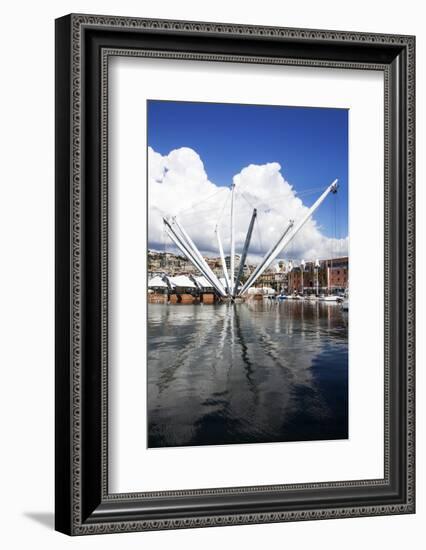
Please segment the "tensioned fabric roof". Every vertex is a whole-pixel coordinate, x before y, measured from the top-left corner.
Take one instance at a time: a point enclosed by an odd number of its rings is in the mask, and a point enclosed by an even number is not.
[[[157,276],[154,277],[148,281],[148,287],[151,288],[167,288],[167,283],[164,281],[163,281],[161,277]]]
[[[171,277],[167,277],[168,280],[172,287],[181,287],[196,288],[196,286],[194,282],[187,276],[183,275],[177,275],[179,276]]]
[[[212,284],[203,276],[195,276],[196,283],[202,288],[212,288]]]

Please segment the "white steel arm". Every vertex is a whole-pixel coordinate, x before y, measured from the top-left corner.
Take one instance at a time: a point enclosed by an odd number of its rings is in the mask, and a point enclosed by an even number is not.
[[[193,253],[198,260],[200,264],[204,267],[204,271],[208,273],[210,277],[216,284],[216,286],[220,288],[222,293],[226,296],[226,292],[222,284],[214,273],[209,266],[188,234],[175,217],[172,223],[180,230],[182,240]]]
[[[223,273],[226,283],[229,295],[231,292],[231,287],[227,270],[226,265],[222,243],[218,228],[217,226],[215,231],[218,243],[219,251],[221,259]]]
[[[169,237],[176,245],[187,258],[205,277],[216,290],[219,293],[223,296],[227,295],[222,293],[221,289],[216,287],[215,282],[211,281],[207,273],[205,273],[201,266],[198,263],[195,258],[191,255],[187,249],[175,234],[170,230],[166,228],[166,232]]]
[[[230,213],[231,219],[231,241],[230,264],[230,291],[233,295],[234,291],[234,285],[235,281],[234,277],[235,273],[235,218],[234,214],[235,184],[233,183],[231,187],[231,215]]]
[[[288,227],[284,234],[274,247],[266,254],[260,265],[245,284],[239,293],[240,296],[251,286],[254,284],[255,280],[259,277],[278,255],[290,242],[296,235],[325,199],[330,192],[336,193],[338,180],[336,178],[327,188],[311,207],[306,214],[296,225],[291,233],[288,233]]]
[[[267,268],[273,260],[273,255],[276,250],[280,250],[279,247],[283,240],[286,236],[293,226],[294,223],[291,219],[284,232],[279,239],[268,251],[263,258],[261,262],[253,272],[248,279],[239,292],[239,296],[243,294],[247,290],[251,287],[258,278]]]
[[[182,241],[181,237],[177,235],[173,228],[167,220],[163,219],[166,226],[166,231],[168,235],[171,239],[187,258],[206,278],[210,283],[222,296],[226,296],[226,292],[223,287],[223,285],[219,282],[215,276],[211,277],[209,271],[205,270],[204,267],[197,257],[196,257],[188,247],[186,243]]]

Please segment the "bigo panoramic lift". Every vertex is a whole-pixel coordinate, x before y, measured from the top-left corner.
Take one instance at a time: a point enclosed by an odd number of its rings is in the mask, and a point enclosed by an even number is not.
[[[242,297],[278,256],[288,245],[314,213],[330,193],[337,193],[338,182],[336,178],[324,191],[304,216],[299,221],[289,220],[278,240],[266,253],[259,264],[251,274],[245,283],[240,288],[240,281],[245,263],[253,231],[254,223],[258,212],[254,208],[245,239],[238,271],[235,276],[235,183],[231,187],[230,231],[231,235],[230,256],[230,264],[229,273],[227,268],[220,234],[217,226],[215,231],[222,265],[224,285],[212,270],[205,260],[195,244],[176,217],[168,218],[163,218],[166,232],[169,237],[184,255],[202,274],[221,297],[232,301],[238,297]]]

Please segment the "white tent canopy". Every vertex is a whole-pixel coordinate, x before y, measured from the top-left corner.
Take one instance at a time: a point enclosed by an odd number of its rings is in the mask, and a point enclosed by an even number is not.
[[[194,288],[195,290],[196,286],[195,284],[188,276],[182,275],[177,275],[179,276],[171,277],[167,277],[167,279],[172,287]]]
[[[203,276],[195,276],[194,278],[196,283],[199,287],[201,289],[209,288],[210,289],[212,288],[212,284]]]
[[[164,281],[163,281],[161,277],[157,276],[154,277],[148,281],[148,288],[167,288],[167,283]]]

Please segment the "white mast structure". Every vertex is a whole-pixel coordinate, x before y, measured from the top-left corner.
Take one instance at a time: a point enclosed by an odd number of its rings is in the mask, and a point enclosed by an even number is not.
[[[245,242],[243,248],[242,254],[240,258],[240,262],[237,274],[235,279],[234,290],[232,294],[233,298],[234,298],[238,289],[240,280],[243,273],[248,251],[251,240],[252,235],[255,221],[257,216],[257,210],[256,207],[253,211],[246,236]]]
[[[250,288],[258,278],[267,268],[271,264],[273,260],[279,253],[282,249],[280,246],[294,225],[294,221],[291,219],[284,232],[279,239],[268,251],[265,255],[261,262],[253,272],[250,276],[246,282],[239,291],[238,296],[240,296]],[[275,251],[277,251],[276,255],[274,257]]]
[[[231,286],[230,291],[231,296],[235,295],[234,294],[234,289],[235,281],[234,277],[235,267],[235,221],[234,210],[235,188],[235,183],[233,183],[231,187],[231,211],[230,215],[231,227],[231,241],[230,264],[230,275],[229,277]]]
[[[235,183],[231,187],[231,245],[230,272],[228,276],[221,238],[217,226],[216,233],[226,285],[226,290],[209,266],[190,237],[176,218],[163,218],[167,234],[175,244],[187,258],[205,277],[216,291],[223,297],[227,297],[232,299],[236,296],[242,296],[255,282],[270,265],[280,253],[291,241],[302,228],[325,199],[329,193],[336,193],[338,180],[336,178],[325,190],[300,221],[294,227],[294,221],[290,220],[283,233],[275,244],[267,252],[260,263],[239,291],[236,287],[234,278],[235,264],[235,234],[234,195]],[[256,211],[254,211],[252,221],[249,228],[244,249],[246,255],[250,240]]]
[[[262,274],[283,249],[287,246],[309,219],[325,199],[330,192],[337,193],[337,179],[335,179],[326,189],[308,211],[306,215],[297,223],[296,227],[293,228],[294,223],[292,219],[284,233],[274,247],[269,250],[256,270],[254,271],[240,291],[238,296],[240,296],[250,288],[261,274]]]
[[[226,264],[222,243],[220,235],[218,228],[218,226],[217,225],[215,231],[217,239],[219,251],[221,260],[223,273],[225,280],[227,288],[229,295],[232,291],[227,269]]]
[[[216,285],[213,281],[203,270],[203,269],[197,261],[191,254],[188,250],[178,238],[172,231],[166,230],[169,237],[181,251],[206,278],[212,286],[222,297],[226,297],[226,292]]]
[[[227,293],[219,280],[208,265],[189,236],[175,218],[171,219],[163,218],[163,221],[166,226],[166,232],[171,239],[193,265],[199,270],[222,297],[226,297]],[[176,231],[175,226],[177,226],[180,232]]]

